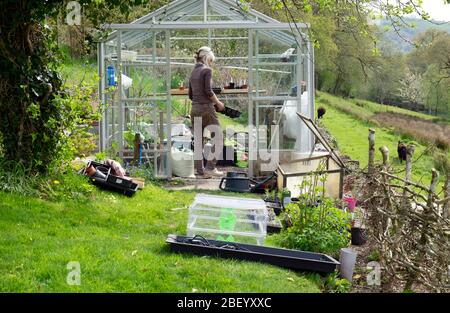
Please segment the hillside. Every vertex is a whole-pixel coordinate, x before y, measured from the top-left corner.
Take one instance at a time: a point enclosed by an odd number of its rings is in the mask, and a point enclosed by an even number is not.
[[[407,41],[412,41],[417,35],[426,31],[429,29],[433,28],[449,32],[450,34],[450,23],[445,23],[439,22],[433,23],[421,19],[405,18],[404,21],[409,24],[414,26],[412,27],[403,27],[399,30],[398,34],[391,25],[391,22],[387,20],[380,20],[378,23],[382,37],[385,41],[392,44],[400,51],[404,53],[410,53],[415,47]]]
[[[348,100],[320,92],[316,98],[316,107],[322,106],[326,108],[327,112],[320,123],[326,128],[337,141],[338,147],[342,154],[350,156],[352,159],[360,161],[361,167],[367,166],[368,160],[368,146],[367,137],[369,127],[376,130],[376,147],[387,146],[391,153],[391,163],[398,170],[404,170],[404,162],[402,165],[397,156],[397,144],[399,140],[416,146],[414,158],[413,179],[428,184],[431,176],[430,169],[436,166],[433,156],[442,149],[437,149],[430,145],[434,140],[444,140],[442,144],[447,145],[449,139],[446,134],[450,133],[450,120],[437,120],[432,116],[394,107],[374,103],[369,101],[353,99]],[[381,162],[381,155],[377,150],[376,160]],[[447,154],[450,159],[450,153],[447,149]]]

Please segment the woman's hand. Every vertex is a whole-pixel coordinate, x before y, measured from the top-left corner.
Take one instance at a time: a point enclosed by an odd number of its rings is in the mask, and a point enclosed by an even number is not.
[[[220,112],[225,110],[225,106],[221,101],[217,101],[215,105],[217,110],[218,111]]]

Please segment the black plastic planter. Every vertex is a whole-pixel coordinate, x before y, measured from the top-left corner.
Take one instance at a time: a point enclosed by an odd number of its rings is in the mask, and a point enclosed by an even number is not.
[[[325,254],[285,249],[222,241],[212,240],[197,236],[191,237],[172,235],[168,235],[166,241],[170,246],[172,251],[179,252],[186,252],[198,255],[218,256],[219,257],[268,263],[274,265],[294,270],[324,273],[330,273],[334,272],[340,263],[331,257]]]
[[[107,165],[91,161],[87,167],[92,166],[98,171],[106,175],[106,180],[98,177],[91,177],[93,184],[103,189],[104,189],[116,192],[121,193],[129,197],[134,195],[138,189],[138,184],[134,183],[132,180],[116,176],[111,174],[111,169]]]
[[[351,230],[351,239],[352,245],[364,245],[366,242],[366,231],[365,229],[352,227]]]
[[[279,216],[283,210],[283,204],[277,201],[277,202],[272,201],[264,200],[268,208],[272,208],[277,216]]]

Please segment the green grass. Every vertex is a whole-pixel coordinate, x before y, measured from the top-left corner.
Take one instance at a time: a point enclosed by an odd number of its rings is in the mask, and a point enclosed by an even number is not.
[[[352,103],[343,99],[326,94],[320,92],[320,96],[316,102],[316,106],[324,106],[327,111],[321,122],[337,140],[339,148],[342,154],[350,156],[352,159],[360,161],[361,167],[367,166],[368,162],[368,129],[373,128],[376,132],[376,149],[382,146],[386,146],[390,149],[391,163],[397,171],[404,168],[404,161],[401,165],[397,157],[397,144],[399,140],[403,140],[407,142],[412,143],[416,146],[414,157],[415,162],[413,168],[412,174],[414,180],[423,182],[428,185],[431,177],[431,169],[434,166],[433,157],[427,153],[423,153],[428,148],[424,145],[407,137],[398,135],[393,130],[377,126],[367,121],[357,118],[353,115],[348,114],[335,107],[337,102],[343,106],[352,107]],[[381,162],[382,158],[380,151],[376,150],[376,161]],[[415,115],[415,112],[410,113]],[[443,181],[443,176],[440,180]]]
[[[396,113],[419,118],[427,120],[431,120],[445,122],[450,124],[450,117],[439,117],[409,110],[403,108],[387,105],[377,103],[366,100],[358,99],[343,99],[339,97],[326,93],[322,92],[318,92],[318,94],[323,103],[327,103],[333,106],[344,110],[346,109],[351,110],[360,115],[369,117],[374,114],[379,113]]]
[[[131,199],[117,194],[93,190],[88,200],[65,199],[49,201],[8,193],[0,193],[1,200],[0,208],[0,291],[5,292],[191,292],[195,290],[199,292],[320,292],[316,276],[293,272],[266,264],[174,253],[170,252],[165,242],[168,233],[184,234],[187,220],[187,208],[196,193],[189,191],[171,191],[150,184]],[[68,273],[67,264],[70,260],[79,262],[81,269],[81,286],[72,286],[65,283]]]
[[[88,59],[73,59],[67,56],[61,66],[60,71],[63,78],[68,86],[72,86],[73,85],[78,86],[83,83],[87,85],[96,88],[98,83],[99,78],[97,73],[97,69],[96,60]]]

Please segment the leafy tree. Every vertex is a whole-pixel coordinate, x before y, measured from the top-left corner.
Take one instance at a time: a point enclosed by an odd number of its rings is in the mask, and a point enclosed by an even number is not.
[[[3,159],[7,161],[19,162],[33,172],[47,172],[52,165],[61,155],[64,151],[64,131],[73,126],[79,120],[72,116],[75,110],[70,104],[70,95],[63,90],[61,79],[57,71],[59,56],[55,31],[47,21],[55,18],[61,13],[65,13],[65,1],[48,0],[44,1],[18,0],[2,0],[0,4],[0,132]],[[141,0],[126,1],[122,0],[79,0],[85,17],[95,25],[108,20],[112,11],[117,9],[124,14],[130,11],[133,5],[140,5],[145,1]],[[168,1],[153,1],[150,5],[157,6]]]
[[[310,24],[308,34],[315,46],[316,60],[316,84],[317,88],[346,96],[358,95],[363,91],[364,83],[368,80],[370,75],[387,69],[387,64],[382,62],[377,44],[379,40],[377,34],[377,28],[369,21],[383,16],[389,20],[391,26],[396,29],[405,24],[404,15],[417,11],[425,20],[430,17],[420,8],[420,1],[400,1],[366,0],[346,1],[324,0],[262,0],[263,5],[258,1],[247,1],[241,0],[241,2],[250,2],[260,9],[269,14],[275,13],[278,19],[286,21],[305,22]],[[377,85],[384,88],[388,86]],[[393,94],[391,89],[388,94]]]
[[[378,58],[378,64],[369,71],[368,84],[366,84],[366,88],[363,88],[362,93],[363,97],[364,97],[382,104],[396,104],[400,102],[400,98],[398,91],[401,87],[399,82],[404,77],[406,69],[405,58],[402,54],[397,52],[390,44],[384,44],[380,49],[380,55]]]
[[[422,74],[423,78],[422,83],[422,90],[430,114],[433,110],[436,115],[439,111],[444,112],[449,112],[450,72],[450,34],[441,30],[431,29],[418,35],[415,41],[417,48],[408,55],[407,62],[412,71]]]
[[[436,116],[440,112],[450,112],[450,78],[443,77],[440,68],[436,64],[432,64],[428,66],[426,73],[424,73],[422,86],[426,104],[428,108],[430,114],[434,113]]]
[[[423,103],[424,97],[422,86],[423,79],[421,74],[412,72],[409,70],[407,70],[404,78],[400,80],[400,88],[399,90],[400,96],[409,104],[413,106],[411,107],[417,109],[419,104]]]

